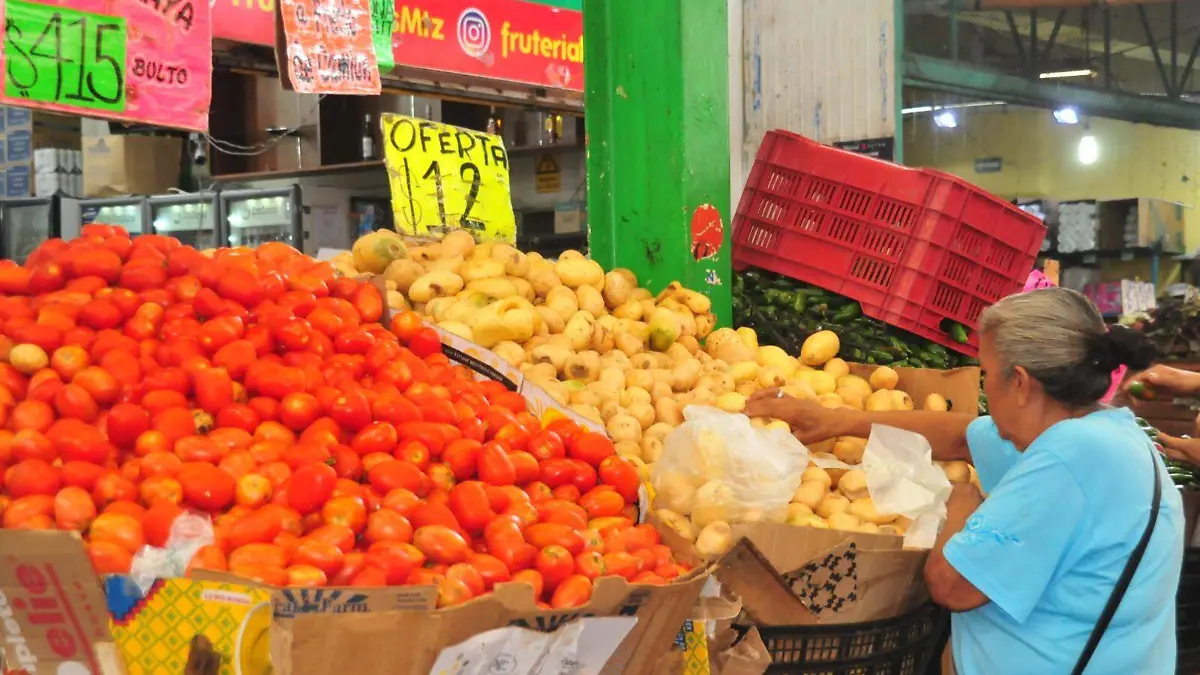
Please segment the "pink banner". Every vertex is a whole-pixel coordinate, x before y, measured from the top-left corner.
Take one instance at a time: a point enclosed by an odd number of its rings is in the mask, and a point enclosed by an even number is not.
[[[18,106],[199,131],[207,130],[212,78],[212,36],[208,0],[163,0],[159,2],[108,0],[6,0],[0,3],[0,23],[6,27],[4,46],[0,53],[0,102]]]

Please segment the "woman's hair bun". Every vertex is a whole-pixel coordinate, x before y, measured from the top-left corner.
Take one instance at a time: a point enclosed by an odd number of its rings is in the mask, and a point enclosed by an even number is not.
[[[1143,370],[1151,366],[1158,357],[1158,350],[1152,341],[1139,331],[1120,325],[1113,325],[1098,342],[1094,351],[1094,361],[1105,371],[1111,371],[1122,365],[1127,366],[1136,371]]]

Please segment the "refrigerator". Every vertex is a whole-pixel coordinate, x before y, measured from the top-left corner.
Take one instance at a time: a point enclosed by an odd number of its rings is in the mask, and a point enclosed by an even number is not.
[[[145,197],[135,196],[113,198],[91,198],[77,200],[81,225],[97,223],[122,226],[133,236],[147,232],[148,211]]]
[[[218,193],[218,224],[224,237],[223,245],[252,247],[268,242],[283,242],[303,251],[303,233],[301,192],[299,184],[285,188],[224,190]]]
[[[222,234],[217,216],[218,210],[218,192],[200,192],[152,196],[147,199],[148,220],[154,233],[176,237],[181,243],[200,249],[214,248],[221,244]]]
[[[61,236],[60,219],[60,197],[55,197],[0,199],[0,258],[13,260],[22,264],[27,257],[41,242],[53,237]]]

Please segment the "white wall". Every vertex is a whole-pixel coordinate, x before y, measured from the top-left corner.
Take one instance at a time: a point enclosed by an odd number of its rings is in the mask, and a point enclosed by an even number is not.
[[[893,0],[729,0],[731,119],[731,184],[735,206],[761,141],[768,129],[785,129],[827,143],[895,136],[896,85],[894,68],[896,44],[895,7]]]

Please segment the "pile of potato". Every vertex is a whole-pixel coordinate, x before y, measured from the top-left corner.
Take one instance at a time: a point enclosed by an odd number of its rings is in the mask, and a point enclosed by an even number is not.
[[[764,387],[781,387],[794,397],[815,399],[823,405],[875,410],[913,409],[913,399],[895,389],[896,372],[879,367],[869,381],[851,374],[847,363],[836,357],[840,346],[836,333],[823,331],[808,338],[798,359],[775,346],[760,346],[752,328],[713,330],[715,322],[709,298],[674,282],[657,295],[639,286],[635,274],[623,268],[609,271],[575,251],[565,251],[555,262],[498,242],[476,243],[468,232],[454,231],[438,242],[414,242],[389,231],[377,231],[360,238],[350,251],[330,260],[346,276],[382,275],[388,291],[388,303],[394,310],[414,309],[445,330],[492,350],[558,401],[582,416],[604,424],[622,455],[632,460],[647,480],[662,450],[662,440],[682,422],[682,409],[690,404],[711,405],[728,412],[741,412],[750,394]],[[812,450],[830,452],[847,462],[862,456],[862,439],[829,439]],[[946,400],[931,395],[922,408],[945,410]],[[755,425],[788,428],[782,421],[754,420]]]

